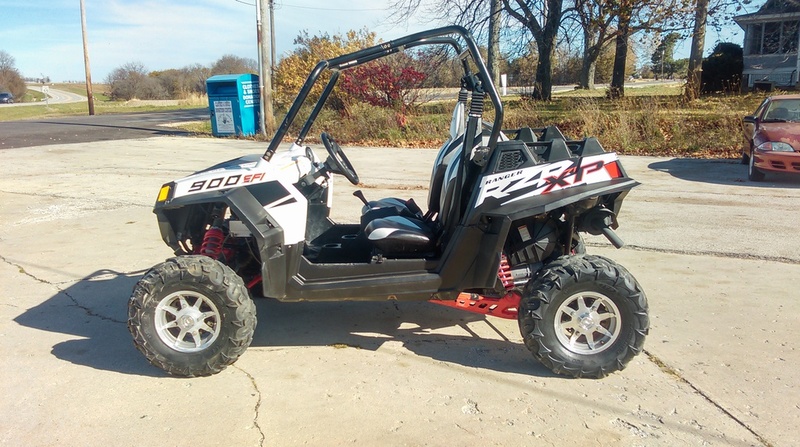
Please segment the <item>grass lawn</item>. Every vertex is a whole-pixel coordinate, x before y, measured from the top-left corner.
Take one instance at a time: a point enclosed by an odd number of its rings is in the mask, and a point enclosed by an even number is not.
[[[763,98],[763,94],[733,95],[709,95],[688,104],[681,100],[682,85],[658,85],[625,89],[626,98],[612,100],[605,98],[605,89],[556,92],[550,102],[535,101],[517,96],[503,96],[505,128],[558,126],[569,139],[596,136],[606,149],[625,154],[728,158],[738,157],[742,142],[741,117],[753,112]],[[337,140],[342,144],[408,147],[438,147],[449,125],[454,100],[424,104],[404,113],[366,104],[355,104],[348,108],[348,114],[326,109],[317,118],[316,129],[334,129]],[[88,114],[88,105],[84,103],[0,108],[0,121],[28,119],[59,116]],[[131,106],[121,102],[108,101],[101,87],[95,89],[95,108],[97,114],[140,112],[197,107],[207,104],[205,99],[181,106]],[[182,128],[199,135],[211,135],[211,121],[185,124]],[[52,87],[85,95],[83,84],[57,84]],[[490,105],[483,118],[490,121],[493,114]],[[296,134],[301,123],[295,124],[289,132]],[[276,112],[279,123],[285,112]],[[260,135],[252,138],[262,139]]]

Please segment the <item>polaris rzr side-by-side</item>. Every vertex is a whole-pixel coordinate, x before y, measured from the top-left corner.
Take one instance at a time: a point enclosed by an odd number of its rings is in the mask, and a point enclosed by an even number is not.
[[[257,318],[252,296],[288,301],[363,300],[427,300],[482,314],[517,319],[524,343],[538,360],[556,373],[577,377],[601,377],[621,369],[642,349],[649,325],[647,300],[639,284],[627,270],[608,258],[586,254],[581,233],[602,234],[617,248],[623,243],[614,232],[623,198],[638,183],[628,177],[616,154],[604,151],[596,139],[568,140],[556,127],[503,130],[503,107],[474,40],[464,28],[453,26],[422,32],[318,63],[310,74],[264,154],[237,158],[163,185],[154,208],[163,239],[176,256],[150,269],[136,285],[129,301],[128,326],[137,348],[156,366],[175,376],[202,376],[217,373],[240,357],[252,341]],[[341,174],[354,185],[360,182],[355,169],[330,133],[320,134],[329,156],[322,162],[303,142],[344,70],[421,45],[449,46],[456,51],[463,74],[448,138],[440,148],[431,172],[427,211],[410,200],[387,198],[370,201],[357,191],[363,207],[360,223],[336,223],[331,218],[333,174]],[[278,149],[301,110],[309,114],[289,150]],[[316,82],[329,79],[313,108],[303,106]],[[483,121],[484,101],[488,96],[495,114],[491,123]]]

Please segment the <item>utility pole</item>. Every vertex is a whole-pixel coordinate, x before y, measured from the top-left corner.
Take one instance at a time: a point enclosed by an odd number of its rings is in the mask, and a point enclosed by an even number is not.
[[[256,0],[257,10],[257,22],[259,69],[259,81],[261,121],[262,134],[268,136],[273,134],[276,126],[272,102],[272,40],[270,36],[271,32],[272,14],[272,0],[265,0],[270,4],[266,5],[263,0]]]
[[[91,74],[88,51],[88,46],[86,28],[85,9],[84,0],[80,0],[80,8],[82,32],[83,46],[85,70],[86,82],[86,87],[88,103],[89,116],[95,115],[92,87],[91,78]]]
[[[274,77],[276,58],[276,45],[275,38],[274,15],[274,0],[268,0],[269,4],[270,25],[271,45],[271,72],[270,70],[271,81],[274,85]]]

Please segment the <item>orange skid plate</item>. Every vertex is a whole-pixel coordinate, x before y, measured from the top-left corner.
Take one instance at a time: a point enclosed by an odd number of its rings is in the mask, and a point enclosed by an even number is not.
[[[454,301],[430,300],[430,302],[441,305],[480,314],[489,315],[502,318],[511,319],[517,319],[519,302],[521,297],[517,292],[510,292],[500,298],[493,298],[471,293],[461,293]]]

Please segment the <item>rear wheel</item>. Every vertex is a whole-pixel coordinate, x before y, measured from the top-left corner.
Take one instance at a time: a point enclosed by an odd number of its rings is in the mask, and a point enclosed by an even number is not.
[[[600,378],[622,369],[641,350],[649,328],[648,307],[645,295],[640,286],[629,272],[621,266],[608,259],[590,255],[562,257],[545,267],[538,280],[527,285],[520,303],[519,316],[520,331],[526,345],[536,358],[555,373],[577,377]]]
[[[136,347],[154,365],[173,375],[187,377],[211,375],[221,371],[227,366],[235,362],[251,343],[256,322],[255,307],[241,278],[225,265],[206,256],[183,256],[168,260],[152,268],[137,284],[129,301],[128,325]]]

